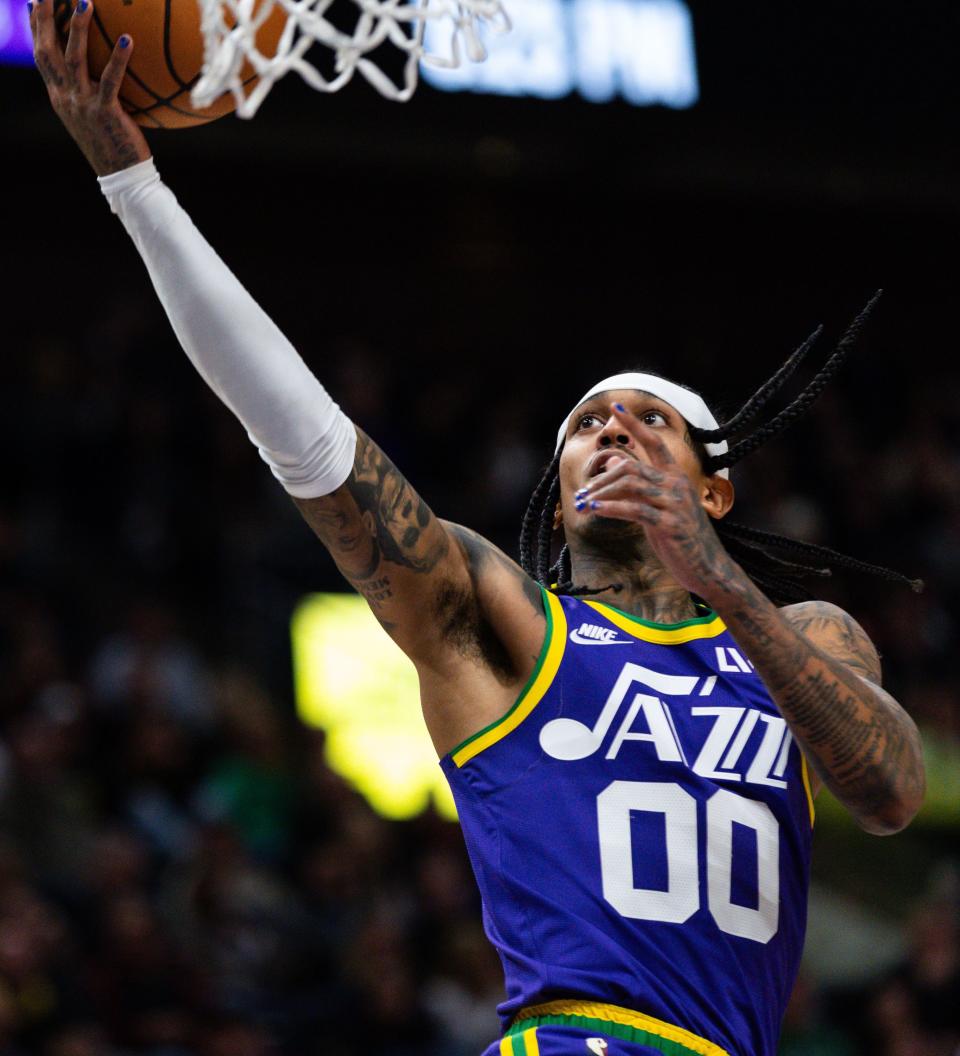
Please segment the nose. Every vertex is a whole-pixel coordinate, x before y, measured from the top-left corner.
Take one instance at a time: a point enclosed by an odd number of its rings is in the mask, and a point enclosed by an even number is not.
[[[627,433],[623,429],[619,422],[612,415],[608,420],[603,428],[598,435],[598,444],[602,447],[608,447],[615,444],[626,447],[632,448],[634,445],[633,438]]]

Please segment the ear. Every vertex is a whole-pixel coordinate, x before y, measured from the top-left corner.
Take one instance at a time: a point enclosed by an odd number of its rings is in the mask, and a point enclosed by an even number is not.
[[[704,478],[701,488],[701,504],[709,516],[714,519],[720,519],[726,515],[734,505],[735,495],[735,488],[730,480],[717,474]]]
[[[563,522],[562,510],[562,506],[560,502],[558,502],[555,509],[553,523],[553,528],[555,531],[560,528]]]

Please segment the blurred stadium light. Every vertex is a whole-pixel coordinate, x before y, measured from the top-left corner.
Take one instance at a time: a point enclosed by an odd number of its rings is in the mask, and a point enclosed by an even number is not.
[[[23,64],[32,63],[32,45],[26,4],[17,0],[0,0],[0,62],[15,64]]]
[[[606,102],[618,96],[633,104],[687,108],[696,103],[699,93],[692,20],[684,0],[512,0],[508,8],[514,28],[504,35],[482,30],[489,57],[482,63],[466,62],[455,71],[422,65],[423,79],[440,90],[559,98],[576,91],[593,102]],[[17,64],[33,62],[26,4],[18,0],[0,0],[0,62]],[[430,49],[446,55],[448,48],[443,25],[428,22],[426,39]]]
[[[511,0],[507,8],[513,25],[509,33],[501,35],[484,28],[481,33],[489,53],[483,63],[465,63],[454,71],[422,64],[422,76],[431,86],[448,91],[468,90],[481,93],[559,98],[576,91],[593,102],[606,102],[619,95],[632,104],[688,108],[697,102],[699,93],[692,19],[683,0]],[[428,22],[426,40],[431,51],[447,54],[443,27]]]
[[[327,761],[331,768],[351,783],[380,815],[393,819],[411,818],[422,812],[432,800],[442,817],[457,818],[452,798],[421,716],[418,680],[414,667],[381,628],[362,597],[351,593],[324,593],[307,596],[296,608],[291,622],[296,708],[303,723],[325,730]]]

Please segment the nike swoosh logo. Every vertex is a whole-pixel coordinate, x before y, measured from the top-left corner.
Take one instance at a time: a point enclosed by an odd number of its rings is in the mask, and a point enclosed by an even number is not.
[[[599,645],[631,644],[630,640],[603,640],[584,637],[580,636],[579,631],[573,630],[569,636],[570,640],[578,644]]]

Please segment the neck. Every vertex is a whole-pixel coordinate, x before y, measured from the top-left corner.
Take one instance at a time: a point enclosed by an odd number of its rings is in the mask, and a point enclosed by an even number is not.
[[[617,546],[604,545],[602,550],[583,542],[570,545],[572,579],[575,586],[603,587],[619,585],[619,590],[605,589],[589,595],[590,599],[612,605],[641,619],[659,623],[678,623],[700,615],[690,595],[646,548],[643,539],[621,540]]]

